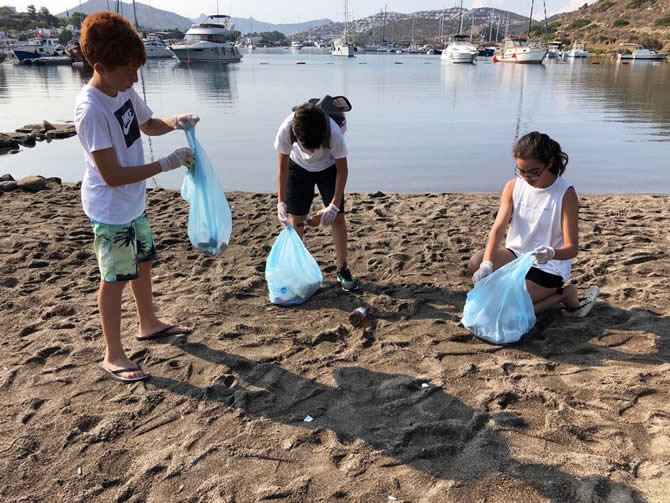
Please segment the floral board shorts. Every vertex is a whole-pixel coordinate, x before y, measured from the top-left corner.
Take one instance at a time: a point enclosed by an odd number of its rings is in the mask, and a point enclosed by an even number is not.
[[[127,224],[115,225],[103,223],[91,220],[94,236],[94,248],[98,262],[102,280],[108,282],[133,280],[139,277],[138,263],[154,260],[158,257],[146,211],[141,216]]]

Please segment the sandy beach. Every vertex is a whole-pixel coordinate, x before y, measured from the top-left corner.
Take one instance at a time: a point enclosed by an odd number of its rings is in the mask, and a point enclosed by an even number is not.
[[[670,500],[670,284],[670,196],[582,196],[579,252],[571,279],[582,288],[595,283],[603,291],[589,318],[565,321],[556,310],[540,317],[534,330],[517,344],[501,348],[479,341],[458,324],[471,281],[464,268],[471,254],[483,246],[498,207],[497,194],[347,195],[350,236],[350,268],[363,284],[360,294],[345,293],[336,285],[332,238],[325,231],[308,229],[304,241],[324,271],[324,285],[305,305],[287,309],[269,304],[264,276],[265,260],[279,229],[273,194],[229,193],[235,226],[230,246],[222,257],[208,257],[192,249],[186,233],[188,207],[177,192],[154,189],[148,193],[148,207],[160,258],[154,269],[155,304],[163,318],[194,327],[191,336],[150,343],[135,342],[136,318],[131,292],[126,289],[122,325],[126,352],[153,375],[149,381],[129,386],[109,380],[96,365],[104,351],[96,302],[99,274],[92,246],[92,234],[75,186],[49,183],[49,189],[35,194],[16,191],[2,194],[0,220],[0,500],[6,502],[60,501],[141,502],[504,502],[666,502]],[[347,314],[361,305],[370,308],[375,323],[364,330],[350,327]]]

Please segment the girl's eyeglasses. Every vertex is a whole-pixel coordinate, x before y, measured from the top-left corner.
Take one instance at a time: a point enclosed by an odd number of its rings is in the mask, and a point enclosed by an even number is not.
[[[522,170],[515,164],[514,168],[514,172],[515,176],[521,177],[525,179],[530,178],[537,178],[542,175],[543,171],[546,169],[547,165],[546,165],[539,169],[531,170]]]

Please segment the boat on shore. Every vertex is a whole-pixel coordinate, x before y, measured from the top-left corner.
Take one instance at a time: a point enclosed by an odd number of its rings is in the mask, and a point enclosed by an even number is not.
[[[182,62],[218,62],[223,63],[240,62],[243,57],[234,43],[236,35],[229,28],[229,15],[209,15],[205,23],[195,24],[187,31],[183,40],[172,45],[168,49]]]
[[[4,52],[0,52],[0,64],[4,62],[7,56]]]
[[[634,47],[630,52],[622,52],[617,54],[617,61],[628,60],[646,60],[659,61],[664,60],[667,56],[667,54],[657,53],[655,51],[647,49],[641,45],[637,44],[621,44],[624,48],[629,47]]]
[[[518,37],[508,37],[504,39],[504,44],[501,50],[497,51],[493,61],[506,63],[527,64],[541,64],[548,52],[545,48],[537,46],[530,46],[526,38]]]

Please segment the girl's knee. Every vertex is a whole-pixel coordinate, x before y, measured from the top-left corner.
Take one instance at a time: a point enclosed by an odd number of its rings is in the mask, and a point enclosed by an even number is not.
[[[479,252],[477,253],[471,257],[467,266],[468,271],[470,274],[474,274],[479,268],[481,264],[483,257],[483,252]]]

